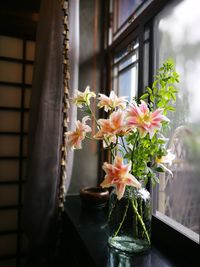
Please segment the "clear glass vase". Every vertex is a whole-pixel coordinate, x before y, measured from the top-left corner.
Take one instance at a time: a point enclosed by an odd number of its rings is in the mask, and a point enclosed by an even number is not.
[[[150,193],[144,188],[140,189],[136,189],[132,187],[128,187],[125,192],[123,197],[119,200],[118,200],[114,190],[110,195],[109,204],[108,229],[109,233],[109,237],[108,242],[110,246],[120,250],[126,253],[142,253],[146,251],[150,248],[151,222],[152,213],[151,210],[151,202]]]

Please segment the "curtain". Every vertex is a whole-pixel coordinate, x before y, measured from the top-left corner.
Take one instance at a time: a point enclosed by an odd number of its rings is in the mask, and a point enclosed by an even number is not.
[[[25,189],[23,216],[23,226],[30,242],[33,247],[42,248],[48,247],[54,240],[55,227],[57,219],[58,201],[58,190],[60,175],[60,151],[62,140],[62,115],[63,81],[63,19],[63,11],[59,0],[41,0],[40,18],[37,31],[36,44],[36,52],[33,79],[33,84],[30,108],[30,113],[29,132],[28,136],[29,140],[29,151],[27,177],[27,181]],[[70,48],[69,52],[70,72],[70,95],[72,95],[74,90],[78,88],[78,80],[79,22],[79,0],[71,0],[69,3],[69,30]],[[66,189],[68,189],[70,181],[73,158],[72,152],[68,157]],[[76,117],[76,110],[70,107],[69,121],[71,122],[72,118]]]

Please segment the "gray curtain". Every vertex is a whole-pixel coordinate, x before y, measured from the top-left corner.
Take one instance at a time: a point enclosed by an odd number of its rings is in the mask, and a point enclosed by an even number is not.
[[[63,14],[59,0],[42,0],[36,42],[36,53],[33,80],[33,84],[30,109],[29,146],[28,176],[25,190],[25,194],[23,214],[23,226],[30,242],[33,246],[40,247],[48,246],[54,238],[54,231],[57,219],[57,198],[60,173],[60,154],[62,127],[62,107],[63,85],[63,68],[62,64],[63,60],[63,34],[63,24],[62,22]],[[71,94],[73,94],[73,90],[78,88],[78,73],[79,29],[79,0],[71,0],[69,4],[69,27],[70,49],[69,53],[70,61],[70,71],[71,77],[70,84]],[[68,189],[71,175],[73,156],[74,155],[70,154],[67,167],[68,178],[66,184],[66,189]],[[76,112],[72,107],[70,110],[70,121],[76,116]]]

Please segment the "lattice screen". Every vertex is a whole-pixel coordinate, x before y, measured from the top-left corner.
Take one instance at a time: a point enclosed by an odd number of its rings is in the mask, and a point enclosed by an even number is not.
[[[21,208],[23,204],[23,190],[26,178],[27,145],[29,112],[29,102],[31,93],[33,65],[34,61],[35,42],[24,39],[15,38],[4,36],[0,36],[0,267],[24,266],[19,261],[27,253],[27,245],[23,233],[21,225]]]

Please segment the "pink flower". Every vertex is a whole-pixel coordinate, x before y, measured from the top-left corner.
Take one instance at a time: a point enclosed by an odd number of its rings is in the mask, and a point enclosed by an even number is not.
[[[103,168],[106,173],[104,180],[101,184],[102,188],[107,187],[114,186],[116,187],[116,191],[117,197],[119,200],[123,197],[125,191],[125,187],[128,185],[129,186],[133,186],[137,188],[141,188],[141,185],[135,177],[129,173],[129,172],[131,168],[131,164],[124,165],[123,163],[123,159],[121,157],[117,156],[116,157],[113,165],[106,162],[104,163]]]
[[[98,120],[98,124],[100,125],[100,129],[96,134],[94,137],[96,139],[102,139],[106,138],[111,142],[115,142],[116,140],[116,135],[121,135],[119,136],[125,135],[128,131],[125,118],[126,114],[121,110],[117,110],[111,114],[109,119],[102,119]]]
[[[126,116],[125,112],[121,111],[123,110],[119,110],[115,112],[113,112],[110,116],[110,124],[113,130],[114,134],[121,135],[123,135],[127,133],[127,129]]]
[[[141,103],[139,106],[135,101],[130,107],[127,113],[128,115],[128,124],[131,126],[138,128],[141,137],[145,137],[148,132],[151,139],[155,133],[156,130],[160,129],[162,125],[162,121],[169,121],[167,117],[166,117],[162,114],[163,110],[164,109],[157,109],[153,112],[150,111],[147,105],[144,101],[141,101]]]
[[[100,97],[98,99],[100,100],[98,104],[99,109],[100,108],[104,107],[104,109],[106,112],[110,110],[114,110],[117,107],[123,110],[124,109],[126,108],[126,97],[119,97],[113,92],[115,91],[111,91],[109,97],[103,94],[99,94]]]
[[[86,125],[86,121],[89,120],[89,116],[85,116],[82,120],[82,122],[79,121],[79,119],[76,123],[76,127],[75,131],[66,133],[68,137],[70,147],[74,149],[81,149],[82,147],[82,146],[81,142],[85,139],[86,135],[87,132],[91,132],[92,131],[90,126]]]
[[[94,135],[94,138],[97,139],[102,139],[106,136],[114,135],[113,134],[113,128],[112,128],[110,123],[110,119],[99,119],[98,122],[98,124],[100,127],[99,131]]]

